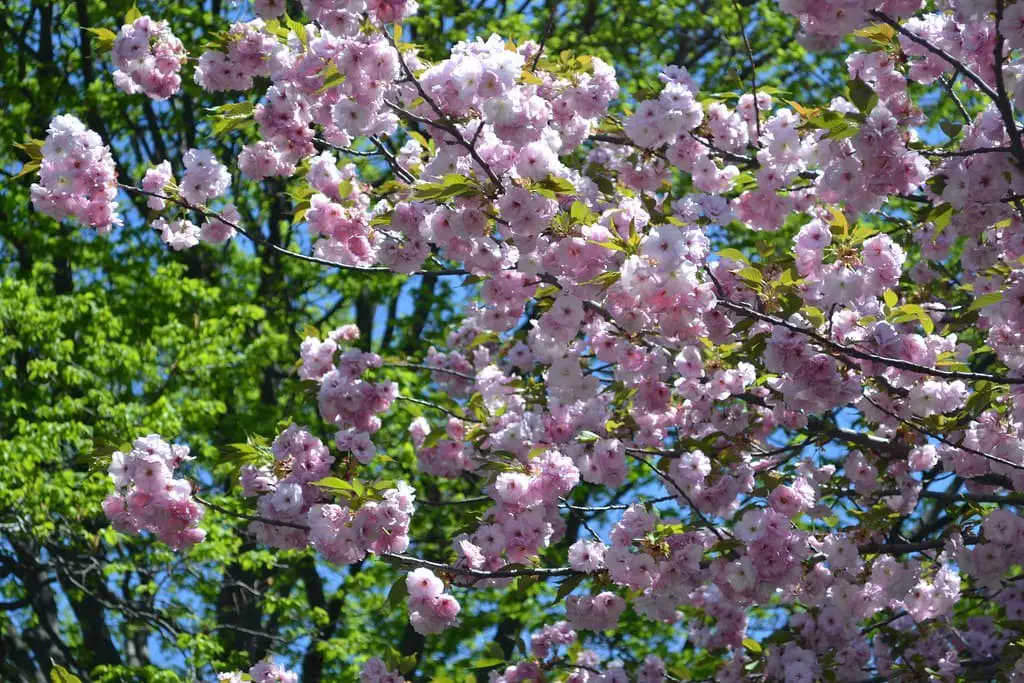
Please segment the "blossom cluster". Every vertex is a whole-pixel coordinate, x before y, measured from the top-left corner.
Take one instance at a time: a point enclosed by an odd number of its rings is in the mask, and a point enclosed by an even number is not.
[[[115,201],[117,194],[117,171],[110,151],[98,134],[87,128],[76,116],[65,114],[54,117],[47,130],[47,136],[41,150],[42,156],[38,182],[31,186],[32,203],[36,210],[59,220],[69,216],[105,235],[122,222]]]
[[[113,82],[120,89],[129,94],[143,93],[157,101],[166,100],[178,92],[181,85],[180,71],[187,59],[187,53],[182,43],[171,31],[167,21],[155,21],[146,14],[136,18],[132,23],[123,25],[114,41],[112,53],[113,62],[117,70],[113,73]]]
[[[191,459],[188,446],[167,443],[158,435],[152,434],[135,440],[129,452],[114,451],[108,470],[117,491],[103,501],[103,511],[115,529],[133,536],[144,530],[153,533],[157,539],[177,550],[185,549],[203,540],[207,532],[197,526],[205,511],[192,497],[192,484],[186,479],[174,478],[175,469]]]
[[[414,508],[414,491],[403,482],[382,492],[379,500],[366,500],[358,508],[330,502],[329,491],[319,484],[330,475],[335,458],[325,444],[306,429],[293,424],[276,437],[270,448],[274,459],[273,465],[247,465],[242,467],[240,481],[245,497],[256,497],[261,519],[250,524],[250,530],[262,543],[281,548],[300,548],[310,545],[322,554],[325,559],[336,564],[352,564],[364,558],[367,553],[403,552],[409,546],[408,528]]]
[[[451,595],[444,592],[444,584],[430,569],[418,568],[409,573],[406,578],[406,585],[408,592],[408,606],[410,623],[417,632],[423,634],[433,634],[438,633],[455,624],[461,608],[457,600]]]
[[[262,543],[280,548],[303,548],[309,543],[309,532],[304,528],[306,519],[314,505],[327,500],[326,494],[314,483],[328,476],[335,459],[323,442],[305,428],[292,424],[279,434],[272,443],[273,465],[246,465],[241,468],[240,481],[244,497],[256,497],[257,507],[262,517],[271,522],[253,521],[249,528]]]
[[[270,56],[280,48],[276,38],[264,31],[265,24],[260,18],[246,23],[237,23],[231,27],[226,37],[227,50],[207,50],[199,58],[195,73],[196,84],[211,92],[238,90],[248,90],[253,86],[253,77],[268,76],[270,72]]]
[[[298,683],[298,675],[282,666],[274,663],[268,659],[257,663],[250,668],[247,675],[237,671],[218,674],[217,679],[218,683],[241,683],[245,681],[252,681],[252,683]]]
[[[558,663],[570,672],[564,680],[571,683],[627,683],[632,680],[638,683],[661,683],[668,679],[664,661],[656,655],[648,654],[640,665],[633,670],[632,677],[621,660],[613,660],[602,663],[600,655],[592,650],[584,649],[578,651],[575,656],[559,662],[553,659],[551,663]],[[505,668],[500,674],[491,678],[496,683],[514,683],[541,680],[547,667],[543,661],[548,656],[535,653],[537,660],[530,660],[519,662]],[[531,642],[537,642],[537,638],[548,641],[554,633],[563,634],[554,638],[558,644],[566,644],[575,638],[575,634],[567,629],[563,621],[546,627],[540,633],[531,635]]]
[[[367,371],[381,366],[383,360],[377,354],[350,349],[339,353],[338,343],[358,338],[358,328],[348,324],[332,332],[323,340],[308,336],[302,343],[300,377],[319,383],[318,402],[321,418],[339,428],[334,441],[340,450],[351,452],[360,463],[367,464],[374,459],[377,450],[370,437],[380,429],[381,421],[378,415],[387,411],[398,396],[398,384],[389,381],[375,382],[364,380],[363,376]]]
[[[360,672],[360,683],[406,683],[406,679],[401,676],[397,671],[390,670],[382,659],[378,657],[373,657],[364,664]]]
[[[163,211],[167,206],[168,199],[180,199],[190,206],[201,207],[210,200],[223,195],[230,183],[231,178],[226,166],[216,159],[211,151],[192,148],[183,155],[185,170],[180,185],[175,182],[170,164],[167,160],[147,170],[140,184],[141,189],[147,195],[147,206],[155,211]],[[217,214],[209,214],[201,226],[197,226],[185,215],[169,220],[162,215],[153,222],[153,228],[160,233],[162,240],[171,248],[176,251],[196,246],[201,241],[213,244],[222,244],[234,236],[241,219],[240,213],[233,203],[227,203]]]
[[[380,501],[367,501],[356,512],[345,506],[330,504],[316,505],[310,511],[308,517],[310,528],[310,544],[322,554],[325,559],[336,564],[351,564],[362,560],[369,551],[377,554],[405,552],[409,545],[409,526],[414,509],[414,491],[406,484],[400,481],[396,487],[384,491]]]

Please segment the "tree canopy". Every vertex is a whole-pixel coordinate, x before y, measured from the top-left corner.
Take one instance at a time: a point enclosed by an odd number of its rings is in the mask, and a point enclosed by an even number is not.
[[[7,681],[348,680],[377,681],[1018,680],[1024,638],[1021,587],[1024,349],[1021,132],[1017,118],[1024,3],[833,0],[559,3],[368,0],[186,4],[16,0],[3,18],[0,223],[0,342],[6,361],[0,387],[0,674]]]

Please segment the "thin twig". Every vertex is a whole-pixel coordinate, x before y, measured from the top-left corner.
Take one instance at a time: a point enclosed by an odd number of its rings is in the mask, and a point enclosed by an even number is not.
[[[951,494],[939,491],[922,491],[917,495],[922,498],[929,498],[943,501],[993,503],[1001,505],[1024,505],[1024,494],[993,494],[971,493],[955,493]]]
[[[961,100],[953,88],[957,73],[954,73],[953,77],[948,80],[939,75],[938,79],[945,88],[952,98],[957,106],[966,123],[969,124],[973,121],[970,114]]]
[[[183,199],[154,192],[147,191],[135,186],[119,183],[118,186],[123,190],[168,201],[195,212],[208,219],[212,218],[227,225],[253,242],[266,247],[278,253],[300,260],[327,267],[350,271],[368,273],[385,273],[398,274],[386,267],[368,267],[348,265],[296,252],[280,246],[248,231],[236,223],[226,218],[220,213],[201,206],[191,204]],[[469,273],[462,269],[445,269],[432,271],[416,271],[410,275],[465,275]]]
[[[672,486],[686,502],[695,515],[696,514],[706,527],[710,529],[720,540],[725,540],[725,536],[722,531],[710,521],[694,504],[688,495],[678,484],[673,478],[660,470],[650,462],[643,458],[633,454],[632,457],[645,465],[653,471],[658,477],[671,484]],[[725,534],[732,536],[726,530]]]
[[[449,375],[472,382],[476,382],[476,378],[473,376],[444,368],[415,363],[395,362],[384,362],[380,367],[389,368],[405,368],[426,370]]]
[[[214,510],[237,518],[277,526],[305,530],[309,531],[309,526],[305,524],[272,519],[257,515],[253,515],[233,511],[206,500],[198,495],[193,494],[193,498],[198,502],[206,507]]]
[[[479,420],[463,415],[461,415],[439,405],[418,398],[400,395],[395,399],[428,407],[445,413],[454,418],[464,421],[479,423]]]
[[[997,456],[985,453],[976,449],[959,444],[941,435],[931,431],[886,409],[868,396],[864,395],[864,399],[877,409],[890,417],[928,437],[935,439],[945,444],[966,452],[1009,467],[1013,469],[1024,470],[1024,465],[1018,464]]]
[[[430,96],[410,68],[393,37],[386,27],[382,25],[378,28],[395,51],[400,65],[405,76],[414,86],[418,93],[442,121],[447,119],[445,113]],[[474,161],[483,169],[494,186],[494,191],[498,194],[502,194],[504,190],[503,184],[491,168],[479,155],[474,145],[470,143],[454,124],[431,122],[436,126],[445,130],[461,145],[467,150]],[[384,101],[395,111],[404,112],[401,108]]]
[[[994,53],[994,75],[997,96],[995,103],[1000,114],[1010,139],[1010,145],[1019,167],[1024,168],[1024,147],[1014,114],[1014,108],[1008,97],[1003,76],[1003,68],[1005,39],[1000,29],[1003,16],[1004,4],[1003,0],[996,0],[995,22],[996,30]]]
[[[755,119],[755,127],[757,138],[754,142],[755,147],[760,147],[761,131],[761,126],[759,118],[759,108],[757,100],[756,63],[751,45],[746,34],[742,11],[740,6],[737,0],[733,0],[733,4],[737,14],[737,20],[739,24],[740,33],[750,62],[751,73],[750,78],[752,91],[754,115]]]
[[[525,576],[555,577],[562,576],[571,576],[583,573],[570,567],[542,568],[520,568],[490,571],[479,570],[426,560],[406,555],[391,553],[380,553],[380,557],[401,564],[427,568],[434,570],[453,574],[477,577],[481,579],[510,578]]]
[[[634,504],[613,504],[601,506],[581,506],[570,504],[565,498],[560,498],[560,505],[565,508],[573,511],[584,512],[602,512],[628,509]],[[655,504],[675,500],[675,495],[669,495],[645,501],[646,503]]]
[[[530,68],[530,72],[535,72],[545,47],[546,43],[553,31],[555,22],[556,12],[558,4],[557,1],[549,0],[548,2],[549,8],[548,17],[545,29],[539,42],[538,49],[532,61]]]
[[[416,499],[416,503],[431,506],[440,507],[476,504],[484,502],[493,502],[491,498],[487,496],[479,496],[475,497],[452,500],[440,501],[434,501],[421,497]]]
[[[707,267],[706,270],[718,289],[718,304],[738,314],[780,326],[808,337],[825,347],[842,354],[863,360],[904,370],[951,380],[988,381],[999,384],[1016,385],[1024,385],[1024,377],[1006,377],[984,373],[956,371],[933,368],[908,361],[867,352],[854,347],[844,345],[827,338],[812,329],[798,325],[772,315],[763,313],[746,305],[735,302],[725,297],[720,284]]]
[[[861,634],[866,634],[878,628],[884,627],[908,614],[905,610],[901,610],[888,618],[870,625],[861,630]]]
[[[932,151],[924,151],[923,154],[940,158],[965,157],[982,154],[993,153],[1012,153],[1011,147],[992,147],[990,148],[981,148],[961,150],[947,151],[936,150]]]
[[[376,136],[369,136],[370,141],[375,145],[381,155],[384,156],[387,162],[395,174],[407,183],[411,184],[415,183],[415,177],[399,163],[395,155],[389,150],[381,139]]]

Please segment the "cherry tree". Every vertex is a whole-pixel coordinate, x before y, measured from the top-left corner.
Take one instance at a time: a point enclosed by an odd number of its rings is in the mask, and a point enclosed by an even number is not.
[[[748,41],[750,82],[740,91],[716,92],[679,66],[658,66],[656,92],[623,92],[613,66],[598,58],[490,36],[459,43],[445,60],[428,64],[402,36],[402,22],[418,9],[412,0],[302,2],[306,20],[289,17],[282,1],[254,2],[255,17],[200,41],[179,40],[167,19],[135,14],[108,40],[117,88],[159,100],[174,98],[183,77],[237,99],[209,113],[215,135],[246,134],[246,145],[231,168],[205,147],[186,151],[181,169],[162,162],[135,180],[119,172],[103,139],[71,114],[55,114],[45,140],[31,141],[34,208],[117,239],[120,195],[142,196],[154,214],[150,225],[173,251],[261,237],[243,224],[228,192],[232,176],[286,179],[309,249],[262,245],[326,268],[456,278],[464,288],[464,314],[423,358],[387,358],[358,347],[359,328],[312,329],[295,353],[320,423],[283,425],[269,440],[251,442],[238,477],[246,513],[213,502],[197,479],[175,474],[196,464],[174,434],[140,435],[107,463],[113,483],[102,510],[119,533],[152,535],[182,554],[205,540],[205,510],[233,515],[260,544],[282,550],[311,548],[331,566],[373,559],[395,565],[390,605],[405,607],[412,628],[427,639],[459,625],[474,591],[518,589],[524,579],[551,583],[557,600],[510,657],[485,652],[475,662],[493,681],[832,680],[1024,680],[1024,586],[1020,586],[1024,520],[1024,153],[1015,102],[1024,100],[1024,4],[991,0],[781,0],[807,47],[845,50],[846,96],[803,103],[761,86]],[[477,496],[428,504],[478,506],[445,556],[423,556],[410,529],[424,502],[417,484],[433,478],[471,481]],[[666,628],[710,665],[700,673],[638,648],[614,652],[599,641],[629,612]],[[385,422],[400,419],[416,452],[416,475],[398,469],[375,437]],[[416,678],[405,660],[366,653],[363,682]],[[284,665],[265,661],[219,680],[295,681]],[[424,374],[436,390],[430,398],[410,394],[399,379],[411,371]],[[567,536],[569,516],[581,519],[586,536]]]

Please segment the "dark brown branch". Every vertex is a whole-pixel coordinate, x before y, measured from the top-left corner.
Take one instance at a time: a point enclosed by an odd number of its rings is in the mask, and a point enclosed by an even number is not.
[[[906,38],[944,60],[969,79],[973,84],[994,101],[998,100],[998,96],[984,80],[964,64],[945,51],[908,30],[902,24],[880,11],[871,9],[870,14],[893,28]]]
[[[1024,168],[1024,147],[1014,114],[1013,105],[1007,95],[1003,74],[1003,68],[1005,40],[1000,28],[1003,16],[1004,0],[996,0],[995,14],[996,36],[994,51],[994,77],[996,85],[996,95],[995,103],[1000,114],[1010,140],[1010,147],[1019,167]]]
[[[942,501],[965,502],[994,503],[1002,505],[1024,505],[1024,494],[994,494],[972,493],[956,493],[952,494],[938,491],[923,491],[919,493],[919,497],[934,499]]]

